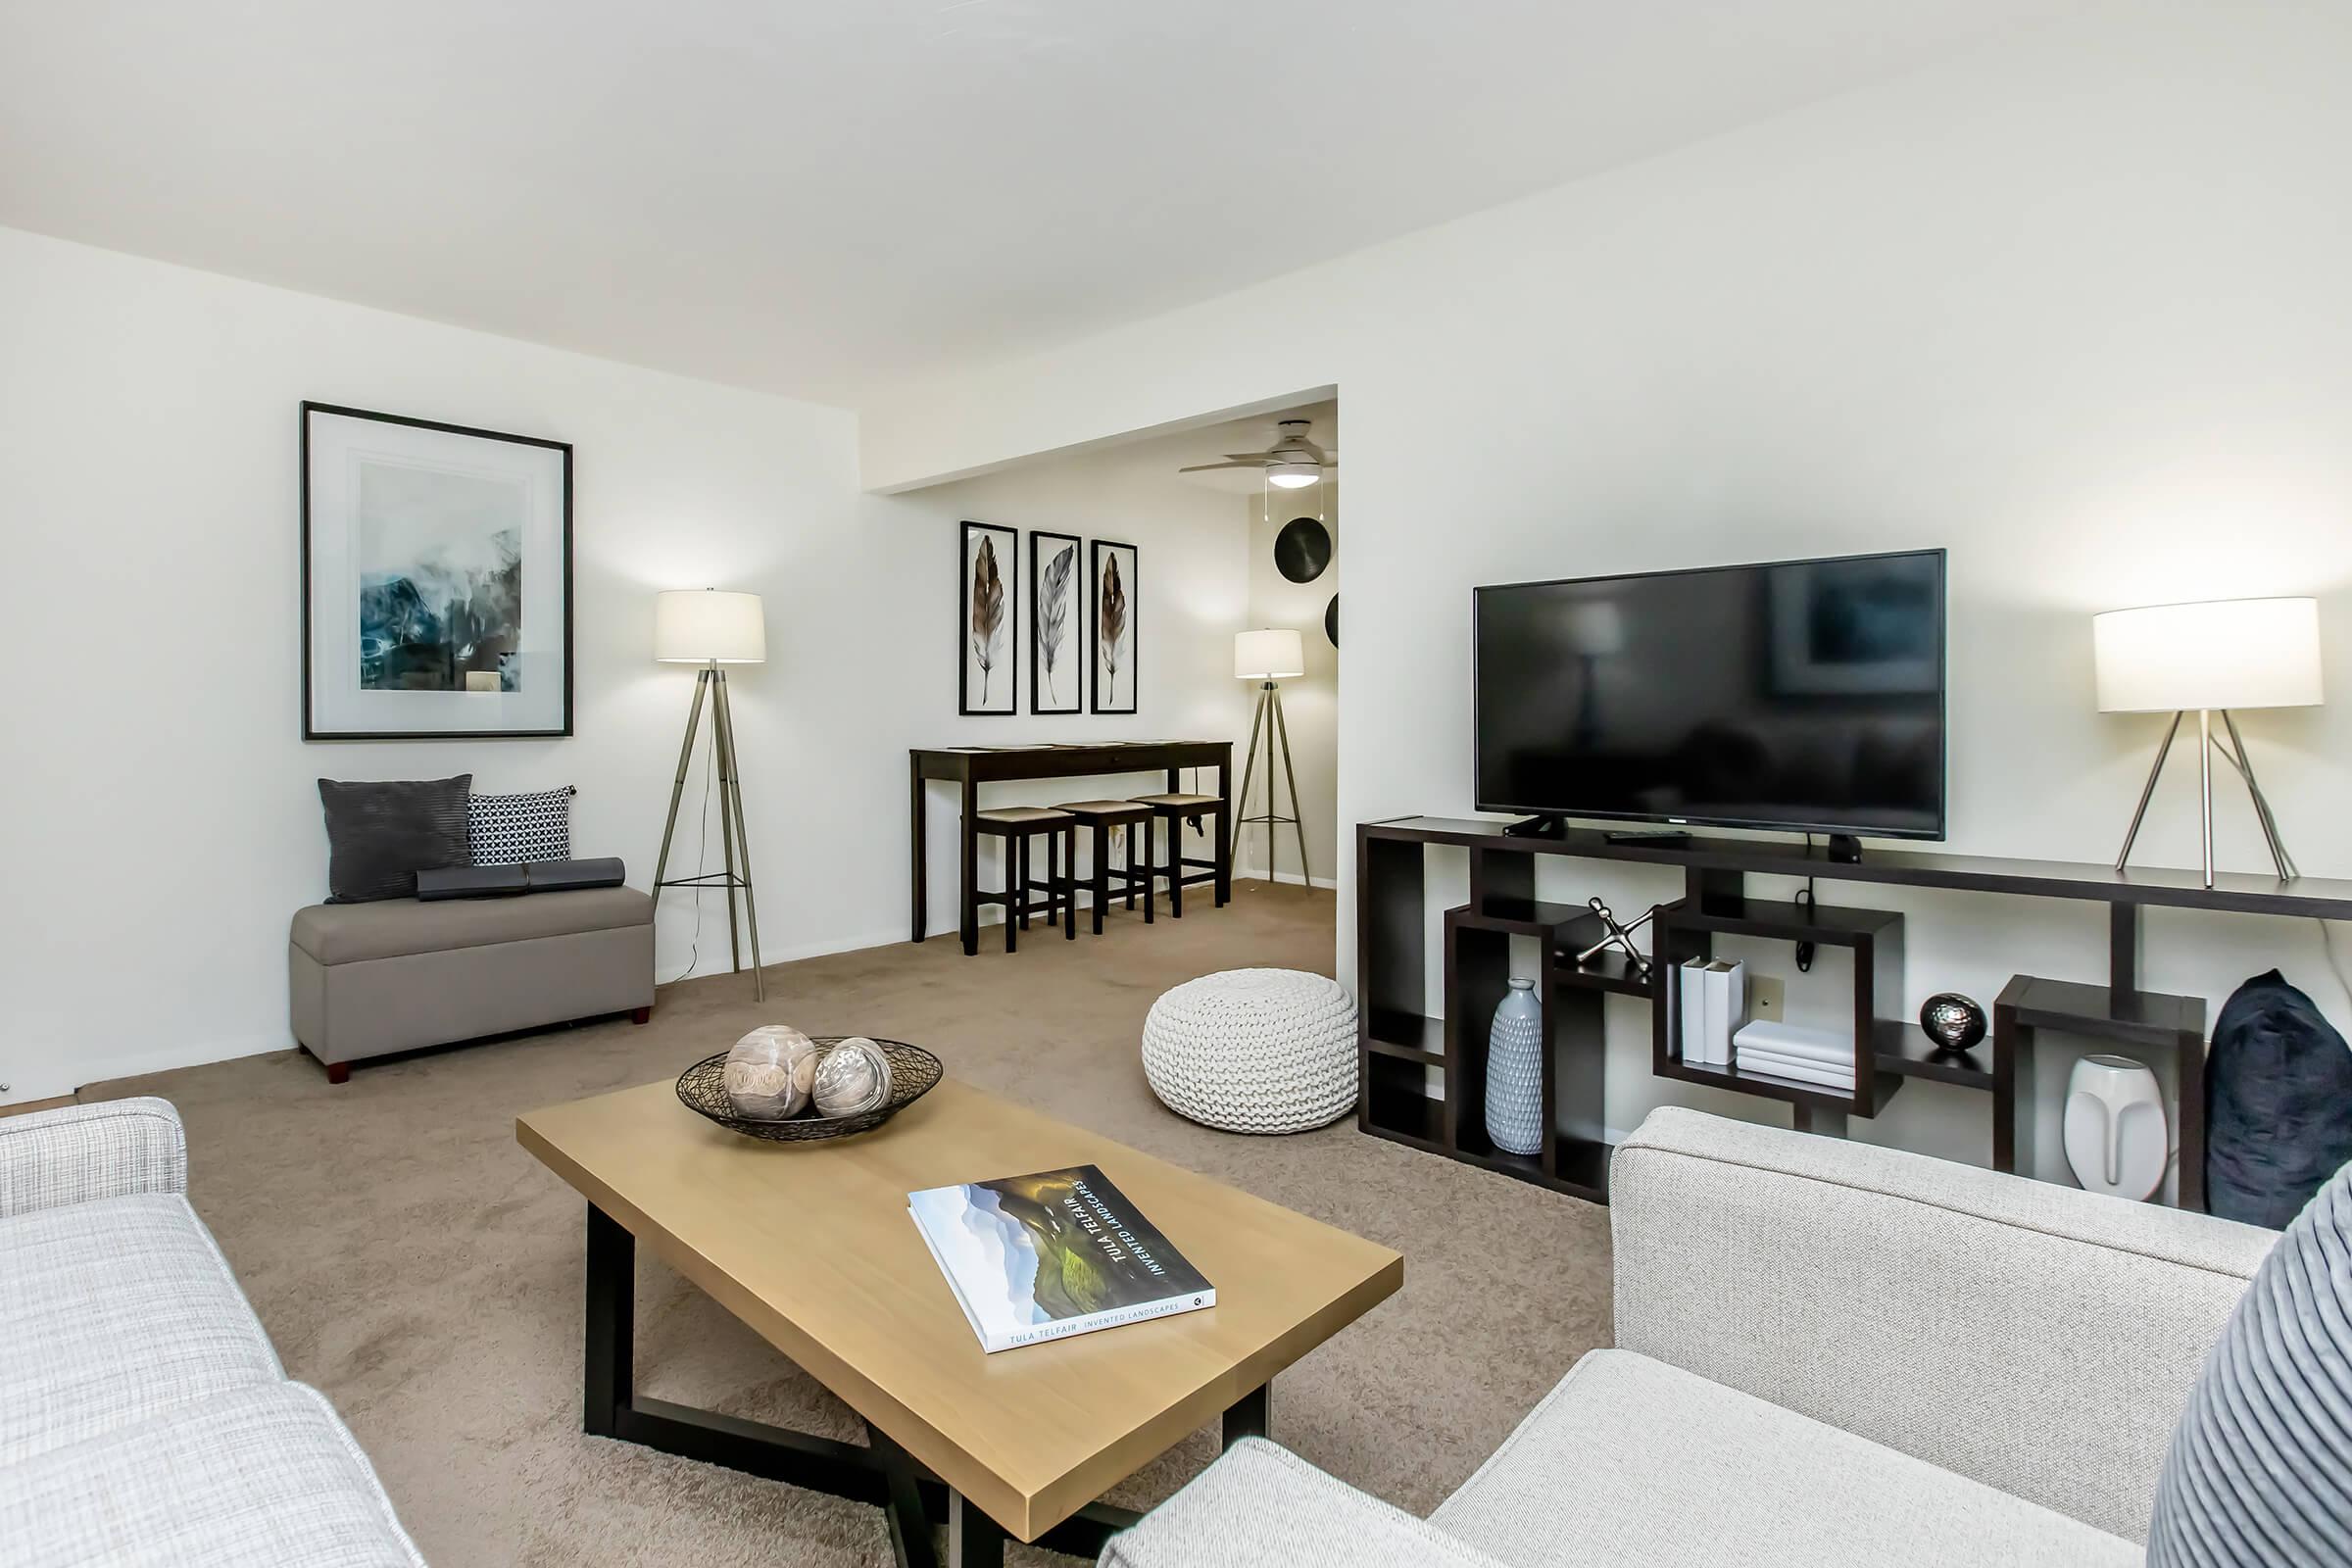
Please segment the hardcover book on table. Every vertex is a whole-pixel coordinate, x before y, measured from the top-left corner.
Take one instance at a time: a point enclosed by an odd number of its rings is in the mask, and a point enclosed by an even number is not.
[[[1095,1165],[1086,1165],[1021,1176],[923,1190],[909,1194],[909,1212],[986,1352],[994,1351],[1215,1305],[1215,1289]]]

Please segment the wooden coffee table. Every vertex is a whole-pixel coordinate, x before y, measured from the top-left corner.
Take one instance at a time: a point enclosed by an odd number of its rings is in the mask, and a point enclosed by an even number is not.
[[[950,1080],[875,1133],[837,1142],[787,1145],[741,1138],[688,1111],[665,1081],[532,1112],[516,1120],[517,1142],[587,1198],[585,1431],[882,1505],[901,1564],[936,1564],[930,1524],[944,1519],[954,1568],[1000,1564],[1006,1535],[1090,1558],[1135,1515],[1099,1503],[1102,1494],[1199,1428],[1221,1418],[1225,1442],[1267,1431],[1272,1377],[1400,1287],[1403,1261],[1396,1252],[1110,1141]],[[986,1355],[906,1210],[909,1191],[1093,1162],[1217,1286],[1214,1308]],[[729,1309],[863,1417],[872,1443],[848,1444],[636,1396],[631,1386],[635,1246],[640,1243]]]

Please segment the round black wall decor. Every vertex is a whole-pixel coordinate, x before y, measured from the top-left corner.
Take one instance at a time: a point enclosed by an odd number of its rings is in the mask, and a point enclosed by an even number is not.
[[[1329,566],[1332,555],[1331,537],[1323,524],[1315,518],[1300,516],[1290,520],[1276,536],[1273,553],[1278,569],[1287,580],[1298,583],[1312,582]]]
[[[1339,596],[1335,593],[1329,602],[1324,616],[1324,625],[1327,637],[1335,649],[1339,646]]]

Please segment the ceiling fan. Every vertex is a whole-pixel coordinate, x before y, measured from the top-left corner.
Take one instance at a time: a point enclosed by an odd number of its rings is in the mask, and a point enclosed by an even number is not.
[[[1311,419],[1289,418],[1279,421],[1280,434],[1273,446],[1259,454],[1226,454],[1224,462],[1181,467],[1179,473],[1241,468],[1263,469],[1268,483],[1286,489],[1301,488],[1319,482],[1325,468],[1336,468],[1336,453],[1328,453],[1307,437]]]

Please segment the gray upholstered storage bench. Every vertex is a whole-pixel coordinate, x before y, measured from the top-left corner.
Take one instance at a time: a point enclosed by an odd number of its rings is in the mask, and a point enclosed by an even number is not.
[[[295,1039],[326,1067],[330,1082],[344,1082],[352,1062],[389,1054],[617,1012],[631,1012],[643,1023],[654,1001],[654,904],[648,894],[625,887],[604,887],[500,899],[400,900],[305,907],[293,917],[289,949],[290,1021]]]

